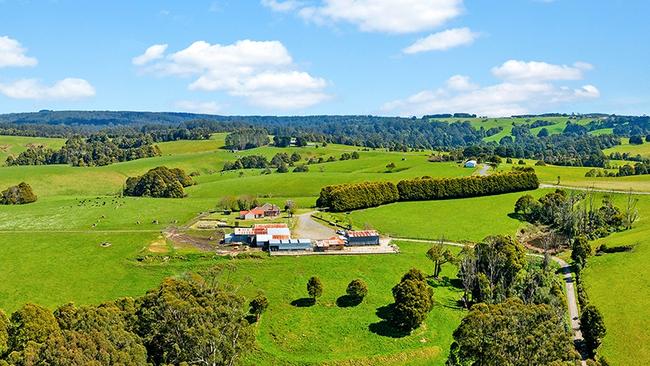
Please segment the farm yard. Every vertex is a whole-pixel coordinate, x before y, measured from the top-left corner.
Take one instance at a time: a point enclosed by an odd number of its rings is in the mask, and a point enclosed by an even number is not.
[[[229,260],[191,245],[177,245],[162,235],[171,226],[185,225],[203,214],[212,212],[211,219],[229,220],[216,210],[221,199],[226,196],[251,195],[282,208],[287,200],[295,201],[299,215],[311,213],[323,185],[372,181],[396,181],[423,176],[456,178],[476,174],[482,167],[466,168],[455,162],[428,162],[429,152],[393,152],[340,145],[277,148],[263,147],[235,153],[223,148],[226,134],[214,134],[210,140],[161,142],[162,156],[97,167],[82,168],[63,165],[0,167],[0,188],[27,181],[40,199],[26,206],[0,206],[0,267],[6,275],[0,283],[0,308],[9,313],[28,301],[53,308],[71,300],[77,304],[94,304],[125,296],[140,296],[166,278],[219,265],[234,266],[233,279],[245,284],[240,291],[251,297],[261,288],[269,298],[270,308],[256,328],[256,349],[245,357],[244,364],[381,364],[444,365],[453,333],[465,313],[456,302],[463,292],[449,283],[458,273],[453,265],[445,265],[442,275],[450,280],[434,287],[435,306],[423,326],[407,337],[394,338],[381,332],[381,309],[392,301],[391,288],[411,266],[429,273],[433,267],[425,254],[430,244],[394,241],[400,250],[399,255],[373,256],[269,256],[258,253]],[[594,247],[604,243],[610,246],[635,244],[633,251],[593,257],[583,276],[591,298],[603,312],[609,332],[602,351],[613,364],[629,364],[633,361],[650,362],[650,354],[639,351],[649,340],[642,301],[627,301],[649,297],[643,280],[649,255],[645,241],[650,225],[650,196],[638,196],[641,216],[634,229],[612,235],[593,243]],[[512,215],[515,202],[523,192],[492,196],[436,201],[402,202],[335,215],[343,222],[350,221],[356,229],[371,228],[394,238],[439,239],[476,242],[491,234],[513,235],[526,224]],[[125,179],[162,165],[191,172],[196,185],[186,187],[187,197],[178,200],[120,196]],[[584,178],[587,168],[562,167],[549,165],[534,167],[542,183],[556,185],[559,175],[561,185],[618,190],[650,191],[650,183],[641,176],[618,178]],[[266,173],[257,168],[222,172],[225,163],[246,155],[263,155],[269,159],[279,152],[298,152],[304,161],[311,157],[334,157],[336,161],[309,165],[309,172]],[[370,288],[367,300],[357,307],[339,307],[336,300],[345,294],[345,285],[354,278],[362,278]],[[302,307],[291,304],[306,296],[304,285],[310,276],[320,276],[325,288],[323,296],[315,306]],[[0,146],[25,146],[31,143],[60,146],[60,139],[17,138],[0,136]],[[359,160],[338,160],[342,153],[359,152]],[[515,165],[501,163],[495,172],[507,172]],[[536,198],[553,190],[548,188],[531,192]],[[622,204],[625,195],[614,194],[615,200]],[[611,296],[613,287],[620,296]],[[527,167],[536,163],[527,159]]]

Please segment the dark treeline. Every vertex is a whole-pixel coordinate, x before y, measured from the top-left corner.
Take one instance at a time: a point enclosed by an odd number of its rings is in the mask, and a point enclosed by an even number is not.
[[[180,198],[185,197],[184,188],[194,184],[192,178],[179,168],[170,169],[166,167],[158,167],[150,170],[142,176],[132,177],[128,177],[124,190],[124,195],[129,196],[142,196],[160,198]]]
[[[482,196],[537,189],[539,185],[538,179],[534,171],[516,171],[511,173],[487,176],[476,176],[448,179],[432,179],[428,178],[407,180],[400,181],[397,185],[391,182],[370,182],[355,184],[345,184],[323,187],[317,202],[317,207],[328,207],[331,211],[340,212],[377,206],[398,201],[433,200]]]
[[[70,138],[60,150],[55,150],[41,146],[31,147],[17,156],[9,156],[6,161],[6,165],[36,165],[69,164],[75,166],[102,166],[114,163],[161,155],[159,148],[143,135],[135,138],[125,137],[112,138],[103,134],[87,137],[77,136]]]
[[[643,136],[650,134],[650,117],[646,116],[610,116],[608,117],[590,122],[586,127],[590,130],[594,130],[608,128],[612,128],[615,135],[620,136],[632,137],[636,135]]]
[[[540,160],[549,164],[569,166],[582,166],[601,167],[605,166],[607,158],[601,150],[620,144],[620,139],[612,135],[605,135],[597,136],[589,135],[584,127],[575,124],[568,125],[563,133],[547,136],[534,136],[531,132],[529,126],[523,125],[515,126],[512,131],[512,136],[503,137],[498,143],[491,143],[466,147],[462,154],[467,158],[478,158],[496,155],[507,158],[529,159]]]
[[[95,306],[76,306],[72,304],[63,305],[53,312],[38,305],[26,304],[8,317],[0,310],[0,364],[7,365],[176,365],[197,364],[223,366],[236,364],[241,354],[250,349],[254,342],[254,330],[246,299],[236,292],[235,288],[219,278],[218,274],[193,275],[180,279],[167,279],[157,288],[138,298],[125,298]]]
[[[378,206],[399,201],[400,196],[396,185],[391,182],[365,182],[367,183],[346,184],[323,187],[317,202],[317,207],[326,207],[335,212],[340,212]]]
[[[269,134],[267,130],[262,128],[243,128],[234,131],[226,136],[225,143],[227,148],[241,150],[250,149],[268,145],[270,142]]]

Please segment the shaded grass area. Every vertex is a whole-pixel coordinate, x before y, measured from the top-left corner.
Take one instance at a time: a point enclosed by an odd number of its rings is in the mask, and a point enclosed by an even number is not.
[[[624,245],[634,245],[632,252],[613,253],[591,258],[584,273],[584,280],[590,300],[596,305],[603,314],[608,332],[601,350],[612,365],[641,365],[650,364],[650,350],[647,346],[650,341],[650,309],[648,301],[650,297],[650,269],[648,265],[650,258],[650,197],[639,197],[639,209],[641,217],[632,230],[617,233],[593,243],[594,248],[605,243],[609,248]],[[618,205],[623,205],[624,197],[616,194],[615,201]]]

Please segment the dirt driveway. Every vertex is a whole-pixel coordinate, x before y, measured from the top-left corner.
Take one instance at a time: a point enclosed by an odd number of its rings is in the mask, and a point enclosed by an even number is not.
[[[312,212],[299,215],[294,229],[294,233],[293,237],[298,238],[302,238],[316,240],[321,240],[329,238],[337,234],[334,230],[314,220],[311,216]]]

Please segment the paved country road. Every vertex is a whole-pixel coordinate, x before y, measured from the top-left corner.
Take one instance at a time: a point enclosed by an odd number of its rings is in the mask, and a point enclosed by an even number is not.
[[[572,274],[571,267],[567,262],[557,257],[552,257],[553,260],[560,265],[560,271],[562,274],[565,285],[568,308],[573,336],[574,344],[580,344],[584,341],[580,330],[579,311],[576,296],[574,281]],[[394,240],[411,242],[430,243],[438,243],[441,241],[402,238],[393,237]],[[446,245],[460,247],[464,247],[464,244],[453,242],[442,242]],[[581,364],[586,366],[586,356],[582,354]],[[533,257],[543,257],[539,254],[529,253],[526,255]]]
[[[598,189],[586,187],[577,187],[561,185],[549,184],[540,184],[538,188],[557,188],[571,190],[587,191],[604,193],[623,194],[628,194],[630,193],[629,189],[628,191],[614,190],[602,189]],[[631,191],[633,195],[650,195],[650,192],[644,191]]]

